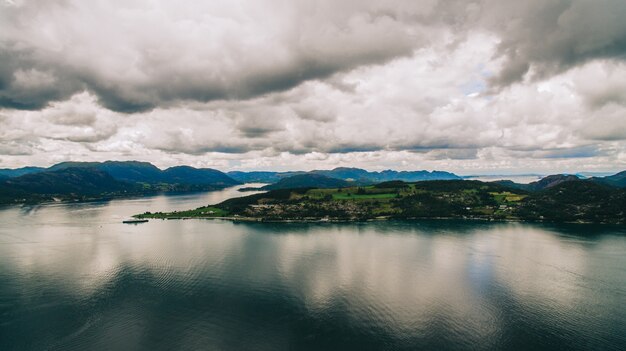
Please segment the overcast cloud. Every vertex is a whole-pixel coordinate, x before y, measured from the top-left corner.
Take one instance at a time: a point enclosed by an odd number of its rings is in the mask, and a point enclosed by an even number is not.
[[[372,169],[441,169],[462,173],[561,172],[626,169],[626,20],[625,0],[433,1],[282,1],[278,0],[183,2],[136,0],[115,1],[29,0],[0,0],[0,167],[43,166],[66,160],[139,159],[164,167],[181,163],[223,169],[302,169],[356,166]]]

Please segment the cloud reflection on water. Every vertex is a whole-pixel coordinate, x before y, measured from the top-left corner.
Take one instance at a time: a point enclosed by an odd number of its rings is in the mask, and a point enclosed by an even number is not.
[[[620,307],[625,299],[626,235],[612,227],[575,227],[592,233],[586,236],[564,227],[509,223],[449,222],[445,221],[326,224],[248,224],[206,220],[156,221],[137,226],[123,225],[112,217],[130,214],[149,200],[140,199],[74,207],[44,206],[28,213],[13,207],[0,212],[0,277],[6,284],[0,288],[0,296],[11,304],[2,308],[10,318],[2,328],[19,333],[29,331],[28,321],[39,316],[32,305],[51,303],[67,309],[92,311],[74,316],[80,325],[68,327],[83,331],[63,343],[68,346],[102,345],[107,335],[117,335],[129,345],[150,345],[168,335],[172,340],[243,346],[242,336],[250,334],[248,340],[263,340],[267,348],[302,342],[312,326],[318,326],[317,334],[360,337],[365,345],[425,346],[455,349],[479,345],[481,349],[516,347],[525,334],[555,340],[576,348],[591,340],[601,341],[624,342],[612,329],[626,321],[626,315]],[[62,333],[55,326],[58,313],[43,316],[51,323],[46,330],[56,342]],[[171,329],[163,331],[159,323],[166,321]]]

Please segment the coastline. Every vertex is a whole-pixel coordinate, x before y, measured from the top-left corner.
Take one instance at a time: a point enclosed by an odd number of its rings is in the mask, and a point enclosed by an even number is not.
[[[146,217],[139,215],[134,215],[133,218],[142,218],[160,220],[222,220],[236,222],[273,223],[357,223],[374,222],[397,221],[426,221],[430,220],[441,221],[448,221],[452,220],[474,222],[522,223],[568,224],[591,224],[610,225],[625,226],[626,223],[604,222],[582,221],[561,221],[520,219],[468,217],[412,217],[404,218],[391,216],[360,219],[358,218],[312,218],[278,219],[272,219],[259,217],[229,216],[204,216],[182,217],[168,217],[164,218]]]
[[[41,205],[64,204],[86,203],[106,201],[119,200],[128,200],[146,198],[160,196],[167,196],[190,195],[196,194],[217,192],[226,190],[231,187],[225,187],[223,188],[218,188],[202,190],[176,191],[164,191],[160,190],[122,194],[112,194],[104,196],[84,197],[72,197],[64,198],[52,199],[47,198],[45,199],[30,201],[0,202],[0,208],[14,206],[30,206]]]

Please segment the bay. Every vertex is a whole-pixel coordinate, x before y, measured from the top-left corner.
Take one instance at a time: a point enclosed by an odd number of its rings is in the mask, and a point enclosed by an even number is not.
[[[247,194],[232,188],[220,192],[151,197],[100,202],[0,208],[0,350],[436,350],[626,350],[626,233],[623,227],[613,226],[443,221],[401,221],[354,223],[237,223],[220,220],[154,220],[137,226],[120,223],[133,213],[188,209]]]

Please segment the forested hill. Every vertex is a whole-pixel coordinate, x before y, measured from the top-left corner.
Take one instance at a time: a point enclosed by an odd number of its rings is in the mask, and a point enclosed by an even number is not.
[[[67,162],[58,164],[46,169],[38,168],[24,168],[0,174],[0,204],[48,201],[52,199],[71,200],[80,200],[132,195],[139,195],[163,192],[178,192],[214,190],[238,184],[239,182],[214,169],[199,169],[185,166],[173,167],[162,170],[149,163],[132,161],[128,162],[106,161],[108,162]]]
[[[146,162],[128,161],[108,161],[100,163],[92,163],[70,162],[63,163],[50,167],[50,170],[56,170],[66,168],[73,168],[82,167],[99,169],[109,174],[114,178],[118,180],[134,183],[142,183],[155,184],[159,183],[174,184],[188,184],[201,185],[226,186],[236,185],[241,183],[223,173],[217,170],[208,168],[200,169],[187,166],[178,166],[162,170],[151,164]]]
[[[74,199],[81,200],[128,194],[140,194],[143,189],[141,186],[116,180],[109,174],[100,170],[92,168],[67,168],[59,170],[35,173],[7,179],[0,183],[0,203],[33,202]]]
[[[107,173],[117,180],[133,183],[142,183],[155,184],[159,183],[174,184],[187,184],[223,186],[228,186],[240,184],[240,182],[231,178],[224,173],[215,169],[205,168],[195,168],[187,166],[177,166],[162,170],[147,162],[131,161],[106,161],[104,162],[65,162],[54,165],[48,168],[32,167],[27,167],[15,169],[0,169],[0,176],[4,176],[13,178],[29,174],[33,174],[54,171],[71,168],[85,168],[96,169]]]
[[[143,218],[225,217],[244,220],[267,221],[306,220],[360,220],[383,219],[452,218],[494,220],[518,220],[570,222],[585,222],[626,224],[626,190],[582,180],[564,182],[539,191],[529,191],[505,186],[501,184],[462,180],[428,181],[406,183],[397,181],[368,186],[326,189],[316,188],[282,189],[225,201],[221,203],[187,211],[168,213],[145,213],[137,216]]]
[[[596,177],[592,178],[593,181],[598,183],[602,183],[608,185],[616,187],[625,188],[626,186],[626,171],[624,171],[614,175],[605,177]]]

